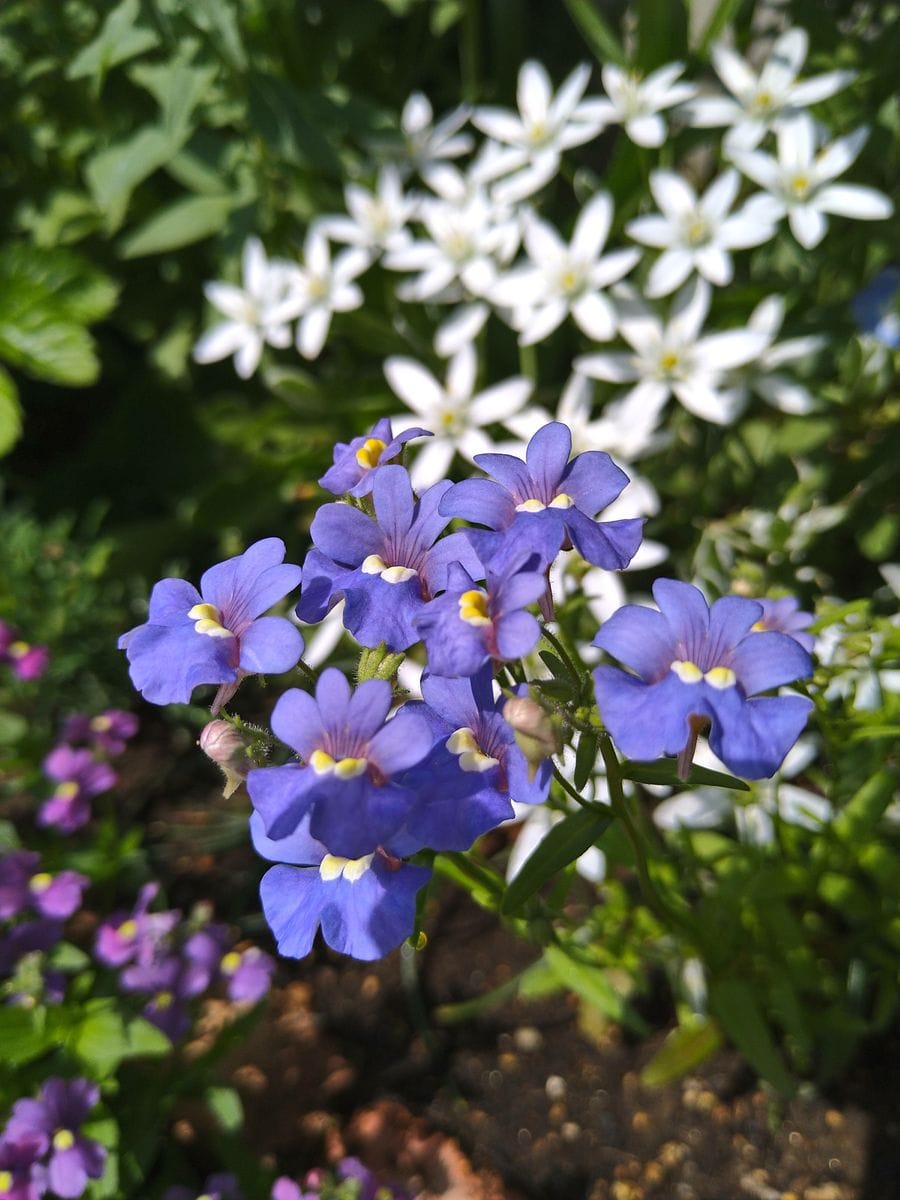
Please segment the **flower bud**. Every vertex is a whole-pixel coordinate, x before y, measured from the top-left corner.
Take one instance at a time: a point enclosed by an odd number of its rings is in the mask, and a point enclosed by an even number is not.
[[[558,722],[539,704],[528,696],[517,696],[507,701],[503,710],[503,716],[514,732],[516,742],[529,764],[529,774],[531,778],[545,759],[560,752],[562,743]]]
[[[225,777],[225,786],[223,797],[227,799],[233,794],[247,776],[252,765],[247,752],[248,743],[239,731],[228,721],[217,719],[208,723],[201,732],[199,739],[199,746],[207,756],[221,768]]]

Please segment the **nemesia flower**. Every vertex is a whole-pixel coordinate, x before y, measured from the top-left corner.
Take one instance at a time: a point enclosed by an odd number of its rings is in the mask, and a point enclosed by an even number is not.
[[[218,1172],[207,1177],[201,1193],[187,1187],[179,1185],[168,1188],[163,1195],[163,1200],[242,1200],[242,1195],[237,1179],[233,1174],[225,1172]]]
[[[345,186],[344,193],[348,216],[331,215],[316,219],[316,226],[325,236],[336,242],[358,246],[374,254],[402,246],[412,240],[407,225],[414,214],[417,203],[416,198],[404,194],[399,174],[395,167],[386,166],[379,173],[375,189],[371,192],[357,184],[350,183]]]
[[[763,608],[763,615],[752,628],[757,631],[771,631],[783,633],[793,638],[804,650],[811,653],[815,644],[815,636],[806,632],[815,619],[814,613],[799,611],[799,602],[794,596],[785,596],[777,599],[759,598],[755,601]]]
[[[693,84],[676,82],[684,70],[684,64],[677,62],[665,65],[643,78],[637,72],[628,71],[608,62],[602,69],[601,76],[608,98],[587,101],[584,106],[590,114],[605,125],[623,123],[627,135],[636,144],[647,147],[659,147],[664,142],[667,130],[665,121],[660,113],[691,98],[697,90]]]
[[[205,755],[218,766],[224,775],[225,783],[223,798],[229,799],[245,779],[252,765],[252,760],[249,753],[250,745],[248,738],[229,721],[217,719],[206,724],[198,737],[198,745]]]
[[[431,103],[423,93],[415,92],[409,96],[401,113],[400,124],[405,143],[405,153],[410,165],[426,179],[430,171],[447,160],[457,158],[469,152],[474,144],[470,134],[463,134],[459,131],[469,118],[470,111],[467,106],[459,106],[435,124]]]
[[[59,745],[45,757],[42,767],[45,776],[57,784],[53,793],[42,805],[36,818],[40,826],[54,826],[64,833],[70,833],[87,823],[91,814],[89,799],[112,788],[117,782],[117,775],[107,763],[97,761],[88,749],[73,749],[66,745]]]
[[[46,1191],[46,1171],[39,1163],[42,1153],[43,1136],[37,1132],[20,1134],[14,1138],[7,1136],[5,1130],[0,1139],[0,1200],[40,1200]]]
[[[590,65],[582,63],[571,72],[555,95],[547,72],[539,62],[530,59],[520,67],[517,90],[518,114],[502,108],[482,106],[474,110],[472,121],[480,130],[504,146],[504,152],[496,156],[492,174],[506,176],[492,191],[500,202],[518,201],[536,192],[558,173],[563,151],[591,140],[601,131],[604,122],[588,106],[580,103],[590,77]]]
[[[274,1182],[269,1200],[309,1200],[308,1194],[304,1194],[297,1183],[293,1180],[286,1176],[281,1176]]]
[[[420,489],[445,479],[456,452],[471,461],[476,455],[492,449],[491,439],[483,431],[484,427],[504,421],[522,408],[528,401],[534,386],[533,381],[521,376],[513,377],[476,394],[477,355],[473,344],[466,344],[455,353],[448,364],[446,382],[442,385],[428,370],[412,359],[398,356],[386,359],[384,373],[392,390],[435,434],[418,453],[410,471],[413,487]],[[402,424],[402,416],[393,419]]]
[[[665,755],[679,755],[679,769],[686,774],[699,730],[710,721],[710,747],[732,772],[751,779],[772,776],[799,735],[813,703],[801,696],[758,696],[763,692],[812,674],[812,660],[793,638],[780,633],[751,631],[764,614],[760,604],[731,595],[709,605],[696,587],[664,578],[653,583],[653,593],[660,611],[629,604],[604,623],[593,642],[636,672],[632,674],[604,665],[593,672],[600,716],[623,754],[643,761]]]
[[[296,347],[305,359],[314,360],[321,353],[328,335],[333,314],[359,309],[363,302],[363,292],[353,280],[370,266],[371,256],[369,252],[358,247],[344,250],[332,261],[327,238],[318,227],[314,226],[308,231],[304,245],[304,259],[294,278],[294,296],[299,319],[296,336]]]
[[[379,1182],[378,1177],[361,1163],[356,1157],[345,1157],[336,1165],[336,1173],[339,1180],[354,1179],[360,1187],[358,1200],[412,1200],[411,1193],[395,1185],[385,1185]]]
[[[716,178],[699,198],[686,180],[675,172],[659,169],[650,173],[650,189],[661,213],[637,217],[626,224],[626,231],[635,241],[664,251],[651,268],[645,291],[648,297],[664,296],[676,290],[695,271],[716,286],[726,286],[733,279],[733,264],[729,251],[760,245],[774,237],[776,229],[769,196],[753,196],[737,211],[730,213],[741,183],[737,171],[730,169]]]
[[[861,330],[892,349],[900,349],[900,313],[897,308],[900,295],[900,268],[892,265],[885,268],[863,289],[854,298],[852,304],[853,314]]]
[[[352,439],[350,443],[336,443],[333,453],[333,464],[318,481],[320,486],[338,496],[348,494],[356,498],[368,495],[371,491],[376,471],[402,454],[405,444],[414,438],[434,436],[427,430],[416,426],[408,428],[394,436],[390,419],[384,418],[377,422],[369,433]]]
[[[50,659],[50,654],[47,647],[40,645],[32,645],[21,640],[15,640],[6,648],[5,657],[13,672],[20,681],[30,681],[39,678],[44,674]]]
[[[255,372],[266,344],[283,349],[291,344],[290,322],[297,314],[295,266],[283,260],[269,260],[259,239],[253,236],[245,242],[242,261],[243,287],[220,282],[207,283],[204,287],[205,298],[228,319],[206,332],[194,346],[193,357],[198,363],[205,364],[233,356],[236,373],[245,380]]]
[[[627,274],[640,258],[640,252],[634,249],[621,249],[602,255],[613,217],[612,200],[606,192],[600,192],[592,198],[579,215],[570,244],[566,244],[552,226],[534,216],[525,224],[524,239],[529,265],[510,271],[498,280],[489,293],[492,302],[512,309],[512,324],[519,332],[520,345],[529,345],[545,340],[570,313],[579,328],[593,340],[606,341],[615,334],[616,315],[614,307],[602,290]]]
[[[279,698],[272,713],[272,728],[277,737],[300,755],[301,763],[254,769],[248,779],[248,792],[270,838],[281,839],[292,833],[306,814],[310,813],[310,833],[333,853],[355,859],[372,853],[398,829],[415,796],[395,778],[429,753],[434,740],[427,722],[404,706],[390,721],[386,720],[392,701],[390,684],[382,680],[363,681],[354,692],[340,671],[328,667],[319,678],[315,698],[297,689],[290,689]]]
[[[169,934],[177,924],[181,915],[177,910],[149,913],[149,907],[159,892],[159,885],[153,881],[142,887],[132,912],[121,911],[113,914],[99,926],[95,940],[94,955],[104,966],[121,967],[134,961],[145,965],[158,958]]]
[[[91,881],[78,872],[66,870],[53,874],[39,871],[40,855],[22,850],[0,856],[0,919],[6,919],[30,908],[47,918],[66,919],[80,907],[83,893]]]
[[[859,185],[832,183],[834,179],[844,173],[855,160],[867,138],[868,132],[864,127],[825,146],[820,146],[816,124],[804,113],[779,125],[777,133],[778,159],[757,150],[737,150],[731,155],[735,165],[769,194],[772,202],[772,217],[777,220],[786,215],[793,234],[804,248],[812,249],[824,238],[828,227],[827,214],[866,220],[883,220],[891,216],[894,210],[889,198],[875,189]]]
[[[129,711],[118,709],[110,709],[96,715],[74,714],[64,720],[61,732],[61,739],[69,744],[84,743],[111,756],[118,755],[124,751],[126,742],[136,734],[139,724],[137,716]]]
[[[623,399],[635,406],[658,415],[671,393],[694,415],[722,425],[734,419],[737,400],[721,389],[725,370],[751,362],[765,347],[769,338],[765,332],[743,328],[700,336],[709,309],[711,292],[708,282],[696,277],[675,296],[669,320],[665,323],[633,294],[620,301],[619,331],[632,348],[633,353],[601,353],[582,356],[574,363],[576,371],[611,383],[636,383]]]
[[[285,545],[278,537],[255,542],[246,551],[207,570],[201,578],[200,592],[185,580],[167,578],[156,584],[151,594],[148,621],[121,636],[118,645],[127,652],[132,682],[149,703],[188,703],[194,688],[202,684],[220,684],[213,706],[213,714],[234,694],[241,679],[251,673],[281,673],[295,667],[304,646],[298,630],[285,618],[260,616],[301,582],[300,567],[284,563]]]
[[[447,481],[433,485],[416,502],[407,472],[400,466],[385,466],[378,471],[372,490],[375,519],[345,503],[325,504],[318,511],[310,527],[314,548],[308,553],[304,567],[304,585],[297,611],[301,621],[319,621],[336,599],[344,598],[344,625],[362,644],[374,647],[384,641],[390,650],[402,651],[419,639],[412,621],[427,601],[446,586],[447,569],[451,562],[460,562],[474,578],[479,572],[479,561],[465,534],[458,532],[437,540],[451,518],[439,512],[439,502],[451,485]]]
[[[640,544],[642,520],[597,522],[594,516],[617,497],[629,480],[604,452],[585,452],[570,461],[571,433],[565,425],[553,421],[537,432],[528,443],[525,461],[506,454],[478,454],[475,461],[494,478],[467,480],[452,486],[440,502],[440,511],[448,517],[459,517],[504,533],[503,546],[527,546],[540,555],[543,567],[548,565],[568,540],[587,561],[618,570],[629,562]]]
[[[211,973],[206,965],[174,954],[146,963],[137,962],[125,967],[120,976],[120,985],[124,991],[150,996],[141,1014],[173,1042],[180,1040],[190,1029],[190,1012],[188,1002],[198,996],[208,988],[211,982]]]
[[[43,954],[53,948],[63,937],[63,922],[59,919],[37,918],[17,923],[4,934],[0,930],[0,982],[12,975],[23,956],[37,952]],[[45,973],[43,981],[46,993],[49,973]]]
[[[711,53],[712,62],[717,74],[732,96],[700,95],[687,102],[679,113],[691,126],[703,128],[730,126],[723,145],[725,154],[730,155],[735,150],[755,148],[769,130],[807,106],[828,98],[847,85],[855,76],[855,72],[839,70],[830,72],[801,81],[796,80],[808,53],[808,35],[802,28],[790,28],[775,40],[764,65],[758,73],[738,54],[721,42],[714,43]]]
[[[251,946],[243,950],[231,950],[222,956],[219,966],[219,970],[227,985],[227,992],[229,999],[235,1002],[246,1002],[255,1003],[269,992],[276,963],[259,948]]]
[[[103,1173],[107,1150],[99,1143],[82,1135],[79,1129],[99,1100],[99,1087],[85,1079],[77,1078],[67,1081],[54,1076],[45,1082],[37,1100],[21,1099],[15,1103],[4,1136],[11,1139],[39,1137],[43,1154],[49,1154],[46,1167],[49,1190],[64,1200],[75,1200],[83,1194],[90,1179],[99,1179]]]

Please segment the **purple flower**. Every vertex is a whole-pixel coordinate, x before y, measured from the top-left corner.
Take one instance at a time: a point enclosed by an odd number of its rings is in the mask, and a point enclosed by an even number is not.
[[[66,919],[80,907],[83,892],[90,882],[86,877],[74,871],[65,870],[55,875],[37,870],[40,864],[40,855],[27,851],[17,851],[0,858],[0,918],[9,918],[29,907],[43,916],[56,919]]]
[[[4,655],[16,677],[24,682],[36,679],[43,675],[49,662],[50,655],[47,647],[40,645],[33,645],[20,640],[9,643]]]
[[[118,779],[110,764],[96,761],[88,749],[73,749],[66,745],[59,745],[48,754],[43,763],[43,773],[57,785],[51,797],[45,801],[38,813],[37,822],[43,826],[55,826],[65,833],[70,833],[87,823],[91,814],[89,799],[112,788]]]
[[[411,1194],[404,1189],[391,1185],[383,1185],[373,1173],[356,1157],[346,1157],[337,1164],[336,1173],[339,1180],[353,1179],[357,1181],[360,1188],[358,1200],[411,1200]]]
[[[470,479],[452,486],[440,502],[440,512],[448,517],[460,517],[506,535],[494,541],[496,552],[502,556],[511,548],[526,546],[540,555],[542,567],[548,566],[560,549],[573,545],[585,560],[609,570],[626,568],[641,542],[643,519],[629,519],[606,522],[595,521],[596,514],[617,498],[629,481],[627,476],[604,451],[588,451],[570,460],[572,434],[566,425],[552,421],[537,431],[528,443],[525,461],[511,455],[492,453],[475,455],[475,460],[493,479]]]
[[[163,1195],[163,1200],[242,1200],[242,1194],[236,1177],[232,1173],[221,1172],[210,1175],[205,1181],[202,1192],[198,1193],[192,1189],[178,1185],[168,1188]]]
[[[5,1136],[12,1138],[38,1137],[42,1154],[50,1153],[47,1165],[47,1180],[50,1190],[65,1200],[73,1200],[83,1194],[89,1180],[102,1177],[107,1151],[97,1142],[80,1135],[80,1127],[99,1100],[99,1089],[86,1079],[78,1078],[68,1081],[54,1076],[45,1083],[37,1100],[22,1099],[14,1105]]]
[[[132,681],[147,701],[157,704],[188,703],[195,687],[204,684],[220,684],[213,706],[214,713],[233,696],[242,677],[252,673],[283,673],[296,665],[304,645],[298,630],[285,618],[259,616],[300,583],[300,568],[283,562],[286,547],[279,538],[258,540],[242,554],[208,569],[201,578],[200,592],[183,579],[165,579],[155,585],[150,600],[148,622],[129,631],[119,639],[119,648],[127,651]]]
[[[391,650],[403,651],[419,639],[413,621],[432,597],[446,587],[448,566],[456,561],[476,577],[481,566],[465,534],[459,532],[437,540],[451,518],[438,513],[439,501],[451,486],[446,480],[431,487],[416,502],[407,471],[398,465],[380,468],[372,485],[375,519],[346,503],[329,503],[321,507],[312,522],[311,533],[314,544],[304,563],[304,584],[297,612],[303,621],[318,622],[339,598],[345,597],[344,626],[364,645],[373,647],[384,641]]]
[[[207,989],[211,981],[210,971],[205,967],[182,957],[170,956],[145,964],[134,964],[123,969],[120,979],[123,990],[151,996],[143,1011],[143,1016],[175,1042],[187,1033],[190,1027],[190,1017],[187,1002]]]
[[[143,886],[132,913],[118,912],[102,923],[97,934],[94,950],[95,957],[104,965],[117,968],[131,962],[147,965],[159,957],[168,935],[180,920],[180,913],[176,910],[151,914],[147,910],[159,891],[159,885],[154,882]]]
[[[227,982],[227,991],[229,999],[235,1002],[248,1002],[255,1003],[268,993],[275,968],[275,964],[271,957],[256,947],[250,947],[242,951],[232,949],[222,957],[219,966],[220,973]]]
[[[269,837],[280,840],[294,831],[304,814],[309,813],[311,834],[334,853],[354,858],[374,852],[400,826],[415,797],[394,778],[423,758],[433,746],[428,722],[404,708],[393,719],[386,721],[392,702],[391,686],[383,680],[364,681],[354,692],[338,669],[326,668],[318,681],[315,698],[295,688],[281,695],[271,716],[274,734],[299,754],[304,763],[254,769],[248,777],[248,791]]]
[[[815,619],[814,614],[799,610],[799,602],[793,595],[775,599],[760,598],[755,601],[763,608],[763,617],[752,626],[754,631],[780,632],[793,638],[806,652],[812,652],[815,642],[814,636],[806,631]]]
[[[354,438],[349,444],[337,443],[334,448],[333,465],[318,481],[321,486],[336,495],[348,494],[357,498],[371,493],[376,471],[396,458],[401,452],[406,442],[414,438],[434,436],[423,428],[410,428],[394,436],[390,420],[384,417],[376,423],[369,434]]]
[[[678,753],[683,759],[679,769],[689,763],[697,733],[707,720],[711,722],[710,744],[716,755],[735,773],[750,779],[772,776],[803,728],[812,704],[800,696],[757,697],[757,694],[812,674],[811,658],[793,638],[777,632],[751,632],[763,615],[761,604],[731,595],[716,601],[710,608],[697,587],[665,578],[654,583],[653,593],[661,611],[627,604],[605,623],[593,641],[637,673],[632,675],[605,665],[594,671],[597,700],[603,722],[624,754],[640,761]]]
[[[432,875],[427,869],[406,864],[381,849],[352,859],[328,853],[325,846],[309,834],[309,821],[305,818],[290,836],[276,841],[267,837],[259,814],[251,816],[251,834],[258,853],[280,864],[268,869],[259,888],[265,915],[277,941],[280,954],[300,959],[309,953],[320,925],[325,942],[338,952],[366,961],[382,958],[412,933],[415,924],[416,894]]]
[[[302,1192],[298,1184],[293,1180],[286,1176],[281,1176],[274,1182],[269,1200],[307,1200],[307,1196],[312,1197],[312,1193],[306,1194]]]
[[[85,714],[74,714],[64,720],[61,736],[62,740],[70,744],[87,744],[90,748],[100,750],[112,757],[123,752],[126,741],[136,734],[139,724],[137,716],[125,710],[111,709],[92,717]]]
[[[14,1138],[5,1133],[0,1140],[0,1200],[39,1200],[46,1190],[46,1172],[38,1162],[43,1152],[43,1139],[40,1133],[23,1133]]]
[[[0,939],[0,980],[11,975],[19,961],[27,954],[35,952],[45,953],[61,940],[63,932],[63,925],[61,921],[43,918],[17,924]]]
[[[482,589],[462,566],[453,563],[449,566],[446,592],[427,604],[413,622],[426,645],[429,669],[435,675],[450,677],[474,675],[487,661],[504,662],[521,658],[532,650],[540,637],[540,627],[534,616],[524,610],[526,606],[539,600],[546,591],[546,580],[540,572],[520,568],[537,564],[540,560],[525,546],[517,555],[502,564],[487,564],[486,586]]]

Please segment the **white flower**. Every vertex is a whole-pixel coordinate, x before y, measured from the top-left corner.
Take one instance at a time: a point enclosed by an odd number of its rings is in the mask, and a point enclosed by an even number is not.
[[[417,92],[410,95],[403,108],[400,121],[405,143],[406,156],[411,166],[425,177],[432,167],[448,159],[458,158],[472,150],[473,140],[468,134],[460,134],[459,131],[469,118],[470,112],[468,106],[460,106],[434,125],[432,107],[426,96]]]
[[[359,307],[363,301],[362,290],[352,281],[367,268],[371,260],[370,253],[356,247],[343,251],[332,262],[327,237],[314,226],[308,232],[304,246],[304,264],[296,273],[295,289],[300,320],[297,327],[296,342],[297,348],[304,357],[311,360],[317,357],[325,344],[333,313],[350,311]]]
[[[858,155],[867,137],[867,129],[861,128],[817,150],[817,131],[811,117],[801,115],[779,125],[777,133],[778,159],[759,151],[735,151],[732,157],[736,167],[771,194],[775,219],[787,215],[793,235],[807,250],[819,244],[827,230],[826,213],[870,220],[885,219],[893,214],[893,205],[887,197],[873,188],[831,182],[851,165]]]
[[[805,415],[815,408],[815,400],[808,388],[780,370],[783,366],[809,357],[819,351],[826,343],[827,339],[817,334],[774,342],[784,321],[785,307],[784,296],[771,295],[759,303],[748,320],[748,328],[762,332],[766,335],[768,343],[765,349],[749,364],[732,375],[725,393],[738,412],[746,407],[751,392],[755,392],[770,404],[783,412],[798,415]]]
[[[448,363],[446,381],[443,385],[421,364],[409,358],[391,357],[384,363],[384,372],[390,387],[416,415],[416,420],[408,420],[403,416],[394,418],[397,433],[420,422],[435,434],[418,453],[410,472],[414,487],[419,489],[445,478],[454,456],[458,452],[471,461],[475,454],[492,451],[493,444],[482,428],[506,420],[526,403],[533,388],[532,381],[522,377],[513,377],[480,393],[475,393],[477,358],[474,347],[470,343],[455,353]]]
[[[574,369],[591,377],[615,383],[634,382],[635,386],[626,395],[634,407],[648,410],[658,416],[671,393],[694,415],[719,424],[728,424],[735,416],[734,403],[719,389],[724,371],[750,361],[763,350],[767,342],[766,334],[757,330],[739,329],[700,336],[709,307],[711,291],[705,280],[697,278],[678,293],[672,305],[672,314],[666,324],[633,295],[622,304],[619,320],[620,333],[633,349],[633,353],[606,353],[584,356],[576,360]]]
[[[786,31],[775,41],[765,64],[758,74],[733,50],[720,43],[713,45],[712,60],[717,74],[732,96],[700,96],[688,102],[681,113],[692,126],[703,128],[731,126],[724,142],[724,150],[727,156],[735,150],[754,149],[778,121],[833,95],[854,78],[854,71],[834,71],[799,82],[797,78],[808,52],[808,36],[804,29],[794,28]]]
[[[752,197],[740,210],[730,213],[740,186],[738,171],[728,170],[713,181],[700,199],[682,176],[667,170],[654,170],[650,176],[650,189],[662,213],[637,217],[625,226],[629,236],[645,245],[665,250],[651,269],[645,293],[651,297],[665,296],[681,286],[694,270],[716,286],[725,286],[733,279],[733,265],[729,251],[759,245],[774,236],[776,231],[772,202],[768,196]]]
[[[290,322],[299,311],[296,295],[296,267],[282,260],[268,260],[259,238],[251,237],[245,242],[242,263],[243,288],[219,281],[204,285],[204,292],[210,303],[228,318],[203,334],[194,347],[193,356],[198,363],[209,363],[234,355],[235,368],[240,378],[249,378],[258,367],[264,343],[283,349],[291,344]]]
[[[510,271],[491,288],[488,296],[495,304],[512,309],[512,324],[520,333],[519,341],[523,346],[540,342],[550,335],[570,313],[582,331],[594,340],[605,341],[615,336],[616,311],[602,289],[626,275],[640,258],[640,251],[625,249],[602,255],[613,216],[612,199],[602,191],[592,198],[579,215],[570,244],[566,244],[551,225],[534,216],[526,225],[523,237],[530,264]]]
[[[582,64],[574,69],[554,96],[548,73],[539,62],[531,60],[524,63],[519,72],[517,94],[518,114],[498,107],[480,107],[475,110],[471,121],[483,132],[505,146],[502,152],[494,153],[489,175],[483,169],[482,178],[508,176],[494,188],[494,195],[499,202],[519,201],[537,191],[558,173],[563,151],[591,140],[601,131],[603,124],[588,103],[580,103],[590,75],[590,65]]]
[[[404,193],[399,174],[394,167],[384,167],[379,173],[375,191],[370,191],[357,184],[347,184],[344,194],[349,216],[332,215],[320,218],[316,223],[318,229],[332,241],[354,245],[376,252],[397,248],[412,240],[407,225],[416,210],[416,200]]]
[[[638,74],[607,63],[603,68],[601,75],[608,98],[584,102],[588,114],[604,124],[623,123],[628,136],[633,142],[646,147],[660,147],[666,138],[666,123],[659,113],[693,97],[697,89],[693,84],[675,82],[684,70],[684,63],[672,63],[659,68],[644,79]]]

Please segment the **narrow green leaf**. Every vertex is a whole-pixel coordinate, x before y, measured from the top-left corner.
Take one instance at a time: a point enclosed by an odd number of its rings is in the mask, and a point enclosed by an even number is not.
[[[508,886],[501,904],[501,913],[508,915],[520,912],[524,904],[546,883],[596,843],[612,822],[613,816],[609,810],[599,811],[593,808],[585,808],[569,814],[551,828]]]
[[[879,822],[892,799],[897,786],[897,777],[896,772],[886,769],[872,776],[855,794],[833,821],[832,830],[838,838],[855,845],[863,841]]]
[[[153,216],[122,242],[120,248],[120,256],[127,259],[166,252],[196,242],[222,230],[227,222],[234,203],[230,197],[212,196],[192,196],[178,200]]]
[[[648,763],[626,760],[621,763],[623,777],[639,783],[674,786],[681,788],[702,786],[716,786],[734,790],[747,791],[751,790],[748,784],[728,774],[699,766],[693,765],[687,780],[682,780],[678,777],[674,758]]]
[[[642,71],[648,73],[664,64],[683,57],[687,50],[687,14],[684,4],[676,0],[637,0],[637,38],[638,46],[636,61]]]
[[[588,1003],[594,1006],[610,1019],[642,1035],[649,1031],[647,1024],[627,1003],[608,980],[602,968],[581,963],[570,957],[561,947],[553,945],[545,949],[545,959],[561,983]]]
[[[22,411],[15,382],[6,370],[0,366],[0,457],[6,454],[18,440],[22,431]],[[16,714],[0,714],[0,743],[18,740],[28,728],[24,718],[20,718],[24,729],[11,738],[3,736],[3,718],[13,718]]]
[[[573,779],[575,789],[580,792],[582,791],[591,777],[595,766],[598,752],[598,739],[596,735],[582,732],[579,739],[576,755]]]
[[[183,143],[172,139],[162,129],[146,126],[123,140],[93,155],[85,164],[85,177],[95,203],[104,215],[108,231],[113,232],[119,228],[125,215],[132,192],[136,187],[181,150]]]
[[[158,36],[152,29],[136,26],[140,11],[139,0],[123,0],[120,4],[109,13],[97,37],[80,51],[70,62],[65,75],[70,81],[91,76],[95,82],[95,92],[99,93],[104,78],[109,69],[142,53],[157,46],[159,42]]]
[[[566,7],[575,25],[599,62],[610,61],[621,66],[627,66],[628,60],[620,41],[607,21],[601,16],[595,3],[590,0],[565,0]]]
[[[434,1013],[435,1020],[441,1024],[456,1024],[481,1016],[516,996],[536,999],[561,990],[562,986],[543,958],[539,959],[513,978],[488,991],[465,1001],[439,1006]]]
[[[788,1096],[795,1091],[795,1085],[750,986],[744,981],[732,977],[711,982],[709,992],[711,1009],[732,1041],[745,1056],[757,1072],[780,1092]]]
[[[722,1043],[722,1034],[716,1022],[706,1017],[697,1017],[678,1027],[669,1034],[663,1045],[641,1072],[641,1081],[644,1086],[652,1087],[663,1086],[681,1078],[699,1066],[718,1050]]]
[[[743,0],[719,0],[718,5],[707,23],[699,33],[696,29],[692,30],[694,38],[697,42],[697,51],[700,56],[707,56],[712,44],[732,20],[740,7]]]

